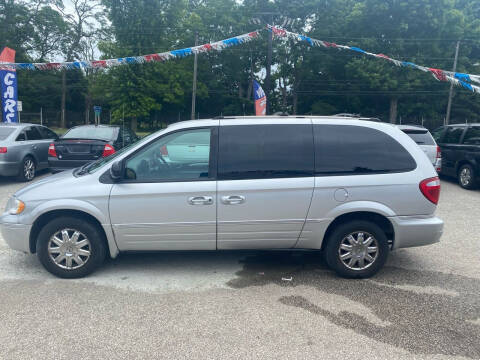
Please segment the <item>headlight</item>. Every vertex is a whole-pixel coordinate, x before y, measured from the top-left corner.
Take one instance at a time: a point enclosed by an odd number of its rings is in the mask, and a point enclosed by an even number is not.
[[[25,208],[25,204],[20,200],[15,197],[11,197],[8,202],[5,211],[8,212],[10,214],[14,215],[19,214],[23,212]]]

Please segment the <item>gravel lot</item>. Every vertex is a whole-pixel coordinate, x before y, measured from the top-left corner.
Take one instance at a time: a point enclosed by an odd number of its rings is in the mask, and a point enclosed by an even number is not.
[[[444,180],[438,215],[445,220],[445,232],[441,243],[422,248],[399,250],[392,253],[385,269],[373,279],[357,281],[337,278],[314,253],[270,252],[224,252],[131,254],[107,261],[104,267],[88,278],[77,280],[60,280],[45,272],[34,256],[11,251],[0,237],[0,359],[80,358],[89,359],[114,358],[223,359],[230,358],[247,359],[270,358],[293,359],[368,359],[414,358],[423,359],[480,358],[480,191],[465,191],[451,181]],[[22,186],[8,179],[0,179],[0,206],[3,210],[9,196]]]

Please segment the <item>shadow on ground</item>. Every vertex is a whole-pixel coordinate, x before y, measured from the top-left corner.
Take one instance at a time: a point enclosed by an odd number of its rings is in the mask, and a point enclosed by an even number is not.
[[[31,182],[24,182],[20,181],[14,176],[4,177],[6,176],[0,176],[0,185],[14,185],[18,184],[19,186],[20,187],[28,185]],[[51,175],[49,170],[48,169],[44,169],[42,170],[41,170],[36,173],[36,177],[32,180],[33,182],[39,179],[37,178],[39,177],[43,177]]]
[[[313,314],[324,317],[334,324],[381,342],[402,348],[415,354],[441,354],[451,356],[463,356],[475,359],[480,359],[480,280],[454,275],[435,272],[409,270],[391,267],[386,268],[371,280],[350,280],[338,278],[335,274],[328,270],[316,253],[302,253],[272,252],[245,257],[243,270],[237,272],[238,277],[227,284],[234,288],[242,288],[272,284],[294,287],[302,285],[313,287],[323,292],[339,295],[367,307],[380,319],[390,325],[380,326],[372,323],[363,317],[353,312],[343,311],[336,314],[321,307],[321,298],[316,305],[301,295],[283,296],[278,300],[285,305],[300,308]]]

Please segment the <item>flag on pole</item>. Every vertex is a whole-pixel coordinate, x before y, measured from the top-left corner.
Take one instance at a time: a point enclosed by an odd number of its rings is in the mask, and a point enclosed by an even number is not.
[[[18,101],[17,94],[17,75],[14,67],[7,64],[1,64],[4,63],[13,63],[15,60],[15,50],[5,47],[0,55],[0,83],[2,114],[2,122],[18,122],[17,101]]]
[[[254,86],[254,90],[255,110],[256,116],[261,116],[266,115],[266,109],[267,101],[266,96],[262,88],[258,82],[254,80],[253,82]]]

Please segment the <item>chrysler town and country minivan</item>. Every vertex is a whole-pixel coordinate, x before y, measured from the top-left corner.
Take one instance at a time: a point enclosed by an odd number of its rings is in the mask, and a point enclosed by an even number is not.
[[[0,220],[3,237],[12,249],[37,254],[44,267],[53,274],[66,278],[84,277],[99,266],[108,254],[114,259],[121,251],[267,249],[321,249],[328,265],[341,276],[359,278],[371,276],[383,267],[391,250],[436,243],[442,234],[443,222],[434,215],[439,197],[440,183],[432,163],[410,137],[397,128],[382,123],[331,117],[241,117],[180,122],[96,162],[37,181],[14,194]]]

